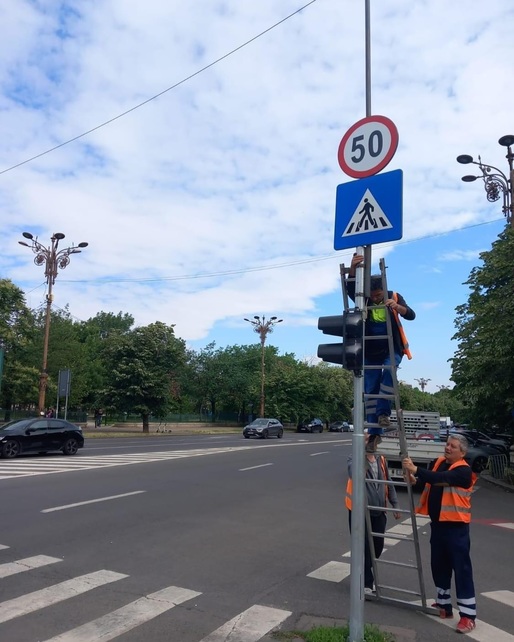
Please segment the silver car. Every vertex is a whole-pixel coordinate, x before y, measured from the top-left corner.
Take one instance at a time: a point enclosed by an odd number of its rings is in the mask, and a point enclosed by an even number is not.
[[[245,438],[256,437],[266,439],[271,436],[275,436],[278,438],[282,438],[284,430],[282,423],[278,420],[273,418],[258,418],[243,428],[243,435]]]

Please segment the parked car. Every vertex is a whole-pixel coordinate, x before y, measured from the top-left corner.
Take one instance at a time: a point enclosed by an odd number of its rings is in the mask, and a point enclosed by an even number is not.
[[[282,423],[278,420],[273,418],[258,418],[243,428],[243,435],[245,438],[256,437],[266,439],[271,436],[275,436],[278,438],[282,438],[284,430]]]
[[[0,427],[0,455],[5,458],[13,458],[23,453],[36,452],[43,454],[49,451],[62,451],[64,455],[75,455],[84,444],[84,439],[81,428],[65,420],[60,419],[39,417],[37,418],[25,419],[12,421]]]
[[[493,446],[498,450],[500,454],[509,454],[509,446],[501,439],[495,439],[480,431],[467,429],[460,429],[456,431],[466,437],[470,445],[477,446]]]
[[[334,421],[336,422],[332,422],[329,426],[329,431],[332,432],[349,432],[350,430],[350,425],[348,422],[344,421]]]
[[[297,426],[296,432],[298,433],[303,431],[312,433],[315,432],[322,433],[324,428],[324,424],[322,420],[318,418],[314,418],[308,422],[300,422]]]

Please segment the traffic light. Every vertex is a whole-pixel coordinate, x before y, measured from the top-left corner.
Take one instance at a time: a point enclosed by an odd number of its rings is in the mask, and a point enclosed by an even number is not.
[[[362,311],[358,309],[351,309],[345,311],[343,315],[320,317],[318,321],[318,328],[325,334],[342,337],[342,343],[322,344],[318,346],[317,356],[324,361],[342,365],[344,368],[355,372],[361,370],[363,366],[363,324]]]

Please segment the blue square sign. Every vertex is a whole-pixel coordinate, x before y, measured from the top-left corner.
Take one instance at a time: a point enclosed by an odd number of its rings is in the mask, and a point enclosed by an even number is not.
[[[380,174],[342,184],[337,187],[334,244],[334,250],[348,249],[361,245],[368,245],[401,239],[403,232],[403,170],[395,170],[390,172]]]

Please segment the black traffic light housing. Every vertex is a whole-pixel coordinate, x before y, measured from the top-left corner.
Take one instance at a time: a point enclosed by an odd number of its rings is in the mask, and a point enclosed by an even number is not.
[[[320,317],[318,321],[318,328],[325,334],[342,337],[342,342],[329,344],[320,344],[316,355],[324,361],[341,365],[346,369],[356,372],[362,370],[363,364],[363,318],[361,309],[356,308],[354,309],[346,310],[343,315],[339,315]]]

